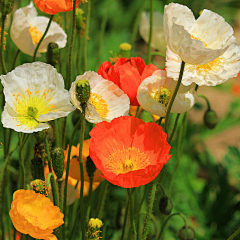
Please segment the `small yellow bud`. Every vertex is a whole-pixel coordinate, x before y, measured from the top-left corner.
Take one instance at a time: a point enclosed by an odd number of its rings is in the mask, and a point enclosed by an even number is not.
[[[89,100],[90,94],[90,88],[89,81],[87,80],[79,80],[78,82],[77,80],[76,87],[76,97],[78,101],[82,104],[87,102]]]
[[[132,48],[131,44],[127,43],[124,43],[120,44],[120,50],[121,48],[120,54],[121,56],[126,58],[130,58],[130,52]]]
[[[89,221],[88,226],[92,228],[101,228],[103,225],[103,223],[100,219],[96,218],[97,219],[91,218]]]

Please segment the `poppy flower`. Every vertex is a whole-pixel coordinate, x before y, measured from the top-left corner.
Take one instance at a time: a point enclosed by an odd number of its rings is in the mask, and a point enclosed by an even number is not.
[[[171,3],[165,6],[164,15],[164,31],[167,44],[170,50],[177,55],[186,63],[193,65],[204,65],[216,59],[228,49],[230,45],[235,44],[236,41],[234,36],[232,27],[219,15],[209,10],[204,9],[202,13],[197,20],[195,18],[191,10],[187,7],[183,5],[175,3]]]
[[[33,56],[36,47],[44,33],[49,22],[49,18],[38,15],[37,11],[32,2],[27,6],[16,10],[13,16],[13,20],[10,31],[10,35],[12,40],[19,49],[22,52],[31,56]],[[41,56],[39,53],[47,52],[48,43],[52,42],[57,43],[59,48],[64,48],[66,44],[67,40],[67,36],[63,29],[56,22],[52,22],[49,29],[47,34],[43,40],[38,50],[37,57]]]
[[[56,69],[50,65],[40,62],[35,62],[33,63],[27,63],[17,67],[6,75],[2,75],[0,78],[4,88],[4,93],[6,101],[2,115],[2,122],[4,127],[13,129],[18,132],[32,133],[33,132],[41,131],[49,128],[48,121],[67,116],[71,112],[75,110],[70,101],[70,94],[64,87],[64,81],[62,75],[58,73]]]
[[[131,105],[139,106],[139,104],[136,97],[138,88],[141,82],[146,78],[152,75],[154,71],[158,69],[157,67],[152,64],[146,66],[142,58],[138,57],[134,58],[127,59],[129,58],[119,58],[111,67],[111,63],[107,61],[102,63],[100,67],[97,72],[99,74],[105,79],[107,79],[111,81],[119,87],[124,93],[128,95]]]
[[[63,12],[72,11],[73,9],[73,0],[34,0],[34,2],[37,8],[43,12],[47,13],[53,15],[51,14],[56,14],[59,12]],[[81,0],[77,0],[76,3],[76,7],[77,7],[80,1]]]
[[[87,71],[82,75],[77,76],[76,80],[71,84],[70,92],[71,100],[75,107],[82,111],[81,105],[76,95],[76,89],[78,81],[89,81],[90,89],[90,97],[87,103],[86,111],[85,116],[88,121],[93,123],[97,123],[103,121],[110,121],[115,118],[121,116],[128,115],[129,109],[130,104],[128,96],[116,85],[110,81],[106,80],[100,75],[95,72],[91,71]]]
[[[137,99],[144,110],[148,111],[151,113],[161,117],[165,117],[169,103],[177,83],[177,82],[172,79],[167,77],[167,72],[164,70],[156,70],[153,75],[145,79],[140,85],[138,89]],[[197,101],[197,95],[195,89],[196,84],[194,83],[188,86],[185,86],[181,84],[178,92],[175,99],[172,107],[171,112],[176,113],[183,113],[190,110]]]
[[[155,123],[145,123],[140,119],[129,116],[125,116],[114,119],[110,123],[104,122],[97,124],[90,133],[91,137],[90,142],[90,156],[98,169],[103,173],[103,177],[113,184],[126,188],[138,187],[147,184],[157,177],[165,163],[167,163],[171,156],[168,155],[171,147],[167,142],[167,135],[163,132],[161,127]]]
[[[56,206],[54,206],[50,199],[39,193],[36,193],[32,190],[17,190],[13,195],[13,199],[9,213],[13,224],[16,230],[24,234],[29,234],[32,238],[51,240],[57,240],[56,236],[52,234],[54,229],[58,227],[64,223],[63,218],[64,215],[60,212],[60,209]]]

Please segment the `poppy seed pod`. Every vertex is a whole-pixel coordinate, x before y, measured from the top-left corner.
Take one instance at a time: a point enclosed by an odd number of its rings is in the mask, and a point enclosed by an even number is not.
[[[42,194],[46,196],[49,196],[51,189],[51,187],[49,186],[47,186],[46,182],[41,180],[42,179],[37,179],[35,180],[30,183],[30,187],[37,193],[38,193]]]
[[[64,170],[64,161],[63,150],[61,148],[57,147],[58,148],[53,149],[52,153],[51,151],[52,163],[53,169],[57,177],[57,179],[60,179],[62,177]]]
[[[44,175],[44,170],[43,166],[42,159],[38,157],[35,157],[35,158],[31,160],[31,172],[34,179],[40,179],[45,180]]]
[[[90,88],[89,81],[87,80],[79,80],[78,82],[77,80],[76,87],[76,97],[78,101],[82,104],[87,102],[89,100],[90,94]]]
[[[218,118],[215,112],[216,111],[214,111],[210,109],[209,109],[205,112],[204,117],[204,122],[207,127],[207,128],[212,129],[213,129],[217,126],[218,122]]]
[[[180,240],[194,240],[195,236],[195,232],[194,232],[193,228],[192,228],[188,226],[186,227],[187,226],[183,226],[180,230],[178,236]]]
[[[165,215],[169,215],[171,213],[173,206],[171,199],[166,196],[163,196],[160,200],[159,205],[159,209],[161,213]]]
[[[13,7],[13,2],[15,1],[11,0],[0,0],[0,10],[3,16],[5,16],[10,13]]]

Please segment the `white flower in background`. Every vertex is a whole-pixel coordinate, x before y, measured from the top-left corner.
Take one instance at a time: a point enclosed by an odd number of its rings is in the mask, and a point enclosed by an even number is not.
[[[233,35],[233,29],[221,16],[209,10],[204,9],[197,21],[190,9],[185,6],[175,3],[171,3],[165,6],[164,17],[164,31],[167,44],[171,51],[178,55],[184,62],[194,65],[203,65],[214,60],[224,53],[228,49],[231,44],[235,44],[235,38]]]
[[[137,96],[137,100],[144,110],[148,111],[151,113],[161,117],[166,117],[167,108],[173,93],[176,86],[177,82],[172,79],[167,77],[167,74],[165,70],[158,70],[153,73],[153,75],[143,80],[138,89]],[[196,84],[192,84],[189,86],[184,86],[181,84],[178,92],[174,101],[171,111],[173,113],[183,113],[190,110],[196,102],[197,96],[195,89]]]
[[[186,86],[192,84],[193,82],[201,86],[205,85],[206,86],[215,86],[223,83],[229,79],[237,76],[240,71],[240,46],[236,43],[230,46],[222,55],[211,62],[201,65],[196,65],[186,64],[184,70],[183,77],[181,83]],[[181,58],[176,54],[174,54],[168,47],[166,55],[166,59],[167,75],[177,81],[178,80],[181,64]]]
[[[77,76],[76,80],[72,84],[70,91],[71,100],[75,107],[82,110],[79,102],[76,97],[76,90],[77,82],[81,80],[88,80],[90,87],[90,97],[88,101],[87,100],[86,116],[85,116],[88,121],[94,123],[98,123],[102,121],[106,121],[110,122],[113,119],[122,116],[128,115],[130,105],[130,101],[127,95],[116,85],[113,82],[106,80],[100,75],[95,72],[91,71],[87,71],[83,75]]]
[[[0,77],[4,88],[5,101],[6,101],[2,115],[2,122],[4,127],[14,129],[15,131],[29,133],[43,130],[49,128],[49,125],[45,122],[66,116],[75,109],[70,102],[70,96],[68,91],[64,87],[64,81],[62,75],[58,73],[56,69],[50,65],[40,62],[36,62],[32,63],[26,63],[16,68],[7,74]]]
[[[33,56],[36,47],[46,29],[47,25],[50,19],[46,17],[37,16],[37,11],[32,2],[28,6],[19,9],[15,11],[13,18],[12,25],[10,31],[10,35],[12,40],[21,51],[26,54]],[[47,34],[41,44],[38,50],[40,53],[48,51],[47,50],[48,45],[50,42],[54,42],[58,44],[59,48],[65,47],[66,43],[67,36],[63,29],[55,22],[52,22]],[[39,52],[37,56],[41,56]]]
[[[155,11],[153,14],[153,29],[152,36],[151,47],[160,51],[161,52],[165,53],[166,49],[166,42],[163,27],[163,15],[159,12]],[[139,25],[139,31],[140,35],[144,40],[147,44],[149,41],[150,21],[150,13],[144,12],[141,15],[141,17]]]

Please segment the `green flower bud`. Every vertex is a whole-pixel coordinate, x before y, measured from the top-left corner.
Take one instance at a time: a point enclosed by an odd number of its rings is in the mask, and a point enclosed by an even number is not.
[[[42,194],[46,196],[49,196],[51,189],[51,187],[49,186],[47,186],[46,182],[41,180],[42,179],[37,179],[35,180],[30,183],[30,187],[37,193],[38,193]]]
[[[173,206],[171,199],[166,196],[163,196],[160,200],[159,205],[159,209],[161,213],[165,215],[169,215],[171,213]]]
[[[204,117],[204,122],[207,127],[207,128],[212,129],[214,129],[218,123],[218,118],[215,112],[216,111],[214,111],[210,109],[209,109],[205,112]]]
[[[194,232],[193,228],[192,228],[188,226],[186,227],[187,226],[183,226],[180,230],[178,236],[180,240],[194,240],[195,236],[195,232]]]
[[[87,158],[86,165],[87,171],[89,178],[93,178],[94,176],[94,172],[96,171],[96,167],[94,163],[90,157],[89,155]]]
[[[59,48],[57,43],[52,42],[50,43],[49,43],[47,51],[47,63],[50,64],[55,67],[55,66],[59,61],[60,55]]]
[[[38,144],[45,143],[45,141],[47,134],[47,130],[46,129],[38,132],[35,132],[34,135],[36,139],[36,141]]]
[[[82,104],[87,102],[89,100],[90,94],[90,88],[89,81],[87,80],[79,80],[78,82],[77,80],[76,87],[76,97],[78,101]]]
[[[51,153],[52,163],[53,169],[58,179],[62,178],[62,177],[64,170],[64,161],[63,150],[61,148],[57,147],[58,148],[53,149]]]
[[[0,0],[0,10],[3,16],[4,16],[8,15],[11,11],[13,7],[13,2],[15,1],[11,0]]]
[[[100,219],[96,218],[97,219],[91,218],[89,221],[88,226],[88,230],[86,236],[88,240],[99,240],[101,238],[100,235],[101,232],[100,229],[103,225],[103,223]]]
[[[44,169],[42,159],[38,157],[35,157],[35,158],[31,160],[31,172],[34,179],[38,179],[45,180],[44,175]]]
[[[121,48],[120,55],[125,58],[130,58],[131,48],[132,50],[132,45],[128,43],[124,43],[120,44],[120,50]]]

